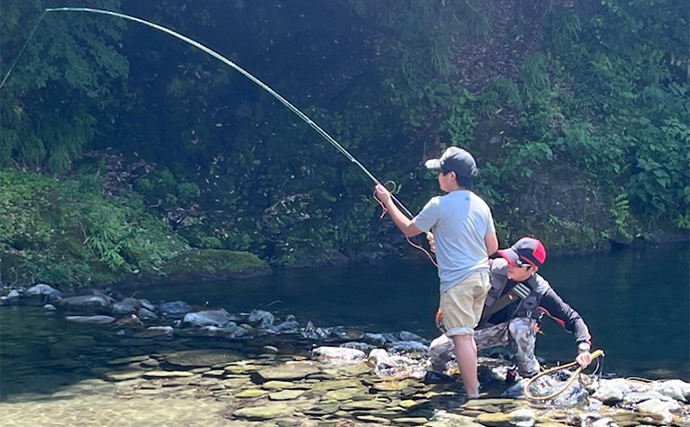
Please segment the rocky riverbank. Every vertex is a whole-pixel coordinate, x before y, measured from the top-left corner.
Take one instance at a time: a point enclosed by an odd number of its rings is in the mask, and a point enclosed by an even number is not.
[[[509,361],[482,357],[480,375],[483,386],[483,399],[465,401],[461,383],[425,384],[423,379],[428,358],[428,342],[413,333],[403,331],[377,334],[346,327],[321,328],[290,315],[279,317],[265,310],[231,314],[222,309],[197,309],[182,301],[155,304],[134,298],[119,298],[93,290],[89,295],[66,296],[45,284],[25,289],[16,289],[0,298],[4,306],[41,304],[46,311],[63,316],[70,322],[106,329],[111,339],[96,343],[98,356],[91,360],[49,359],[44,363],[58,369],[82,369],[88,377],[45,394],[35,384],[45,380],[26,372],[21,380],[34,385],[34,393],[2,393],[3,425],[142,425],[339,426],[371,425],[430,426],[593,426],[690,425],[690,384],[677,380],[655,381],[608,378],[600,379],[584,376],[560,396],[543,404],[526,400],[519,383],[509,388],[505,383]]]

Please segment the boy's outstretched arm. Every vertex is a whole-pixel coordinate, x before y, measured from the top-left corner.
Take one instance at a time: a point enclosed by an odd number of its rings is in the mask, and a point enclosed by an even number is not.
[[[415,225],[411,219],[407,218],[392,200],[390,192],[382,185],[377,185],[375,189],[375,195],[385,207],[388,211],[392,219],[398,228],[408,237],[412,237],[422,233],[422,231]]]

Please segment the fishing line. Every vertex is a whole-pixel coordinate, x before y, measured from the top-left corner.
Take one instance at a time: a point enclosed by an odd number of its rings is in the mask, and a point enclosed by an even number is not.
[[[9,77],[12,71],[16,65],[19,59],[22,55],[32,39],[34,35],[40,24],[46,15],[48,10],[45,10],[35,25],[30,34],[26,42],[13,62],[10,67],[8,71],[0,84],[0,90],[2,88]]]
[[[349,160],[357,166],[376,184],[382,183],[339,143],[305,114],[283,97],[253,75],[228,59],[209,48],[187,37],[160,25],[145,20],[121,13],[101,9],[65,7],[63,8],[47,8],[35,26],[30,35],[28,40],[0,85],[1,89],[26,47],[29,43],[39,25],[47,13],[58,12],[84,12],[108,15],[140,23],[171,35],[201,50],[233,68],[266,91],[279,101],[315,130],[335,148]],[[392,199],[408,217],[412,218],[413,216],[409,210],[391,193]]]

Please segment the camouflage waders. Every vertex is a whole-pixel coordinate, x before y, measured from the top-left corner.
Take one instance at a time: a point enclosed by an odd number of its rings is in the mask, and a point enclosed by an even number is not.
[[[513,359],[518,368],[519,374],[524,377],[529,377],[539,373],[540,366],[535,355],[536,331],[533,327],[537,327],[537,321],[530,318],[520,317],[497,325],[475,331],[474,339],[479,350],[502,346],[509,346],[513,355]],[[442,335],[434,340],[431,344],[430,349],[432,369],[438,372],[445,372],[446,363],[453,357],[453,343],[449,337]]]

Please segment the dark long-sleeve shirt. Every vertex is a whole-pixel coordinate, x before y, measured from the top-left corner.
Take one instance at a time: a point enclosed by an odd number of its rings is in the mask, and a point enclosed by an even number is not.
[[[516,317],[530,317],[540,319],[542,314],[550,317],[558,323],[567,331],[574,334],[577,343],[586,343],[591,344],[591,337],[588,327],[577,311],[571,307],[557,294],[546,280],[538,274],[534,274],[531,278],[524,282],[533,292],[528,297],[536,298],[538,305],[537,310],[527,310],[525,300],[519,299],[489,317],[488,323],[493,325],[502,323]],[[509,292],[518,282],[507,279],[507,266],[505,260],[501,259],[491,260],[491,274],[492,288],[497,290],[503,288],[499,298]]]

